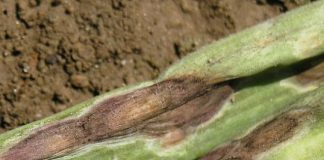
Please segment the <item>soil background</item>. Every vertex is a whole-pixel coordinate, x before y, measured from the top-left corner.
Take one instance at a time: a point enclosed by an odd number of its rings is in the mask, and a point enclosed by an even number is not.
[[[303,4],[303,1],[293,0],[0,0],[0,133],[56,113],[89,98],[122,86],[155,78],[173,62],[202,46],[213,41],[280,14]]]

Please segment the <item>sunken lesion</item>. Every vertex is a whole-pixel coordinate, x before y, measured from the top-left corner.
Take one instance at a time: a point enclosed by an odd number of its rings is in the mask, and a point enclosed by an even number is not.
[[[177,142],[182,140],[185,136],[191,132],[190,128],[196,127],[212,118],[221,109],[224,104],[229,98],[232,93],[233,93],[233,89],[228,85],[224,85],[217,88],[206,93],[202,96],[198,97],[179,107],[159,115],[151,119],[146,122],[142,131],[147,134],[155,136],[160,136],[167,135],[163,139],[164,145],[169,144],[173,144]],[[172,141],[172,143],[168,142]]]
[[[242,139],[236,140],[211,152],[205,156],[200,159],[203,160],[250,160],[254,159],[257,155],[270,149],[284,142],[290,138],[294,136],[298,129],[306,122],[312,119],[313,115],[312,111],[309,109],[297,109],[284,113],[267,123],[255,129],[250,133]]]
[[[146,134],[152,136],[164,137],[165,144],[173,144],[183,139],[188,131],[188,126],[197,126],[212,117],[219,109],[227,97],[232,93],[232,89],[228,86],[210,84],[204,80],[192,77],[184,77],[180,79],[166,80],[145,88],[140,89],[129,93],[104,100],[91,108],[86,114],[74,119],[64,120],[48,125],[42,127],[13,146],[6,152],[0,155],[0,159],[10,160],[17,159],[43,159],[52,157],[54,155],[62,155],[75,149],[83,145],[126,135],[133,133]]]

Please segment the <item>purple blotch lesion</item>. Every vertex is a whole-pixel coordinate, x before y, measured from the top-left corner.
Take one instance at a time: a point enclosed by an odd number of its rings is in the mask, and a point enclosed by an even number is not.
[[[167,133],[172,128],[178,128],[186,130],[189,126],[197,126],[206,121],[216,114],[224,102],[232,92],[231,86],[210,84],[203,80],[192,77],[185,77],[180,79],[166,80],[154,85],[125,94],[104,100],[91,108],[88,112],[78,118],[60,121],[40,128],[30,135],[11,147],[7,152],[2,155],[2,159],[41,159],[48,158],[68,152],[83,145],[136,132],[152,135],[161,135]],[[165,127],[153,127],[158,124]],[[149,134],[155,132],[160,134]]]

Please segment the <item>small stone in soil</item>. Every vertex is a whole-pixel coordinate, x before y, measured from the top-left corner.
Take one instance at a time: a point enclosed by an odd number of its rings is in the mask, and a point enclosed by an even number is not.
[[[88,77],[81,75],[72,75],[70,78],[71,84],[75,87],[80,88],[84,88],[89,86],[89,82]]]

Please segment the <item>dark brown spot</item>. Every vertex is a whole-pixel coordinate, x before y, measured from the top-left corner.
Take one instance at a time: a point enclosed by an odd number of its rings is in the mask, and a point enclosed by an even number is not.
[[[304,122],[308,120],[312,114],[309,110],[296,110],[285,113],[271,121],[253,131],[245,137],[239,140],[234,141],[229,144],[219,148],[211,152],[202,158],[202,160],[231,160],[235,159],[240,160],[251,160],[257,155],[287,140],[294,135],[294,133],[298,127]]]
[[[42,159],[51,157],[69,151],[86,144],[96,142],[105,139],[128,134],[134,132],[144,132],[158,122],[164,125],[163,122],[170,123],[175,123],[174,127],[185,128],[190,125],[197,125],[209,119],[219,109],[219,105],[228,97],[231,92],[230,86],[217,86],[209,84],[202,80],[190,77],[186,77],[181,79],[167,80],[156,84],[124,95],[113,97],[103,101],[96,105],[87,113],[80,117],[75,119],[65,120],[49,125],[42,127],[26,138],[22,140],[12,147],[5,153],[1,157],[8,160],[25,159]],[[156,127],[160,130],[169,130],[171,127]],[[179,136],[178,140],[173,141],[172,144],[182,138]],[[160,133],[167,133],[163,131],[157,131]],[[182,117],[183,119],[176,118],[178,116]]]

